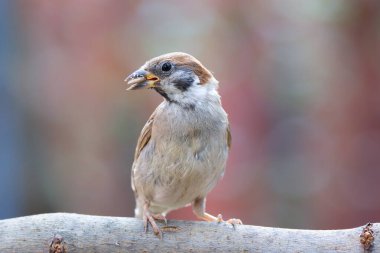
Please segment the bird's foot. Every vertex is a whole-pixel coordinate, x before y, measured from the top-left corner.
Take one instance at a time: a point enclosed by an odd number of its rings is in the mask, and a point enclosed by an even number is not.
[[[231,224],[232,225],[234,229],[236,229],[236,225],[241,225],[243,224],[241,220],[236,218],[232,218],[226,221],[227,224]]]
[[[150,215],[148,212],[144,212],[143,216],[144,228],[145,232],[147,232],[148,228],[148,221],[151,224],[154,234],[160,238],[161,240],[162,238],[162,233],[160,229],[156,223],[155,220],[154,216]]]
[[[224,221],[221,214],[218,214],[216,218],[218,223],[224,222],[228,224],[231,224],[235,230],[236,226],[235,228],[236,225],[241,225],[243,224],[241,220],[240,219],[232,218],[226,221]]]
[[[155,214],[151,216],[157,221],[164,222],[167,227],[167,220],[165,216],[161,214]]]

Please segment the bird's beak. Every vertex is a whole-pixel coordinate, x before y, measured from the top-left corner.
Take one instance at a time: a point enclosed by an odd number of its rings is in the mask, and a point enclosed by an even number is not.
[[[131,86],[126,90],[135,90],[145,88],[153,88],[157,86],[157,82],[161,81],[158,77],[150,72],[143,69],[139,69],[127,77],[124,81]]]

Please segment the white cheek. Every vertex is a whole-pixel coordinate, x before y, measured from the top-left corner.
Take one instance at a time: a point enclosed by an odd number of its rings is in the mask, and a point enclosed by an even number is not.
[[[200,85],[200,81],[198,77],[199,76],[195,76],[193,84],[188,91],[189,95],[195,98],[201,99],[204,98],[208,97],[210,95],[217,95],[218,81],[214,78],[211,79],[208,83]]]
[[[193,83],[191,87],[189,88],[187,92],[189,93],[188,95],[194,98],[196,98],[200,99],[206,96],[209,91],[207,86],[206,88],[205,86],[199,84],[200,82],[198,77],[197,76]]]
[[[201,105],[206,102],[207,103],[211,101],[211,100],[215,100],[217,103],[219,100],[219,96],[216,89],[217,89],[218,83],[215,79],[212,79],[209,83],[200,85],[200,81],[198,77],[195,75],[193,76],[194,80],[194,81],[187,91],[174,94],[172,94],[173,99],[180,101],[185,104],[194,104]]]

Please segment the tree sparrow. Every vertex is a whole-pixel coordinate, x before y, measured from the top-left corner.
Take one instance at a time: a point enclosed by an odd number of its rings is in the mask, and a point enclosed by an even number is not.
[[[155,234],[161,237],[161,231],[154,220],[165,220],[165,215],[172,210],[183,207],[191,203],[195,215],[202,220],[222,222],[222,215],[213,216],[205,212],[206,195],[212,190],[224,173],[227,157],[231,142],[231,137],[227,115],[222,107],[219,95],[217,91],[218,82],[208,70],[195,58],[188,54],[176,52],[159,56],[148,61],[139,69],[124,80],[131,86],[126,90],[136,90],[144,88],[152,88],[165,98],[164,100],[155,110],[143,128],[138,140],[131,175],[132,186],[136,200],[135,217],[143,217],[145,232],[149,221]],[[241,224],[240,219],[231,219],[226,222],[232,224]]]

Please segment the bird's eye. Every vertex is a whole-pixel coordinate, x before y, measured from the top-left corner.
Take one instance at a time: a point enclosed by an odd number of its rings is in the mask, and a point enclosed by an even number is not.
[[[165,62],[162,66],[162,68],[161,66],[162,71],[166,72],[171,70],[172,66],[171,63],[167,62]]]

